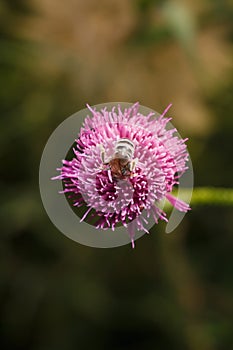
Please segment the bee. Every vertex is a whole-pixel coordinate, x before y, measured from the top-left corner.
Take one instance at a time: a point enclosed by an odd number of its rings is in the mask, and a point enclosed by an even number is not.
[[[109,159],[111,160],[106,161],[105,156],[105,150],[102,145],[100,145],[101,153],[101,159],[104,165],[109,167],[111,171],[113,178],[118,179],[126,179],[131,176],[133,175],[134,170],[135,170],[138,159],[133,159],[135,148],[135,147],[134,143],[130,140],[126,138],[122,138],[118,140],[117,141],[115,145],[113,157]]]

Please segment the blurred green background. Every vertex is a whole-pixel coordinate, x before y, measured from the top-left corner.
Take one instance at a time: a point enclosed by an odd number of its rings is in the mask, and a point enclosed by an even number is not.
[[[0,99],[1,109],[0,128],[1,132],[0,145],[1,168],[0,183],[1,194],[0,291],[0,349],[31,350],[117,349],[151,349],[230,350],[233,345],[233,255],[233,212],[231,208],[216,206],[195,207],[172,234],[166,235],[164,222],[152,228],[150,237],[146,235],[136,242],[135,251],[130,245],[112,249],[96,249],[80,245],[68,239],[55,228],[47,216],[40,199],[38,183],[38,169],[43,148],[53,130],[68,116],[85,107],[86,102],[91,105],[114,101],[138,102],[160,112],[172,101],[173,123],[183,137],[189,137],[188,147],[193,161],[196,186],[232,187],[233,77],[232,55],[233,27],[233,6],[230,0],[161,1],[145,0],[68,0],[64,2],[52,0],[1,0],[0,5]]]

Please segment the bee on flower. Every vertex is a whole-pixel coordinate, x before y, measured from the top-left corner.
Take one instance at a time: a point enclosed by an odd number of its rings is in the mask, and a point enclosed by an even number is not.
[[[63,160],[63,165],[60,171],[60,175],[54,178],[63,181],[64,189],[63,193],[71,194],[74,207],[85,204],[88,208],[81,221],[87,218],[93,208],[92,215],[96,220],[95,225],[97,229],[115,229],[117,224],[125,226],[128,231],[133,246],[136,231],[144,231],[149,233],[145,225],[146,221],[144,213],[147,218],[152,217],[155,223],[160,219],[167,221],[165,212],[159,208],[159,203],[166,198],[176,209],[185,212],[190,209],[188,205],[182,201],[177,199],[171,194],[173,187],[179,183],[179,178],[187,169],[188,152],[185,143],[187,139],[181,139],[174,135],[176,129],[167,130],[166,126],[170,119],[164,117],[171,105],[156,119],[153,113],[144,115],[139,112],[139,104],[137,103],[123,110],[119,107],[114,107],[109,111],[105,108],[99,111],[88,106],[91,116],[87,116],[81,129],[74,150],[74,156],[71,161]]]
[[[126,138],[122,138],[118,140],[117,139],[115,146],[114,154],[113,155],[109,160],[110,161],[106,161],[105,156],[105,150],[102,145],[100,146],[101,152],[101,158],[104,165],[107,165],[110,170],[110,171],[114,178],[119,179],[126,179],[128,175],[129,176],[132,176],[136,166],[138,159],[133,159],[134,151],[135,147],[133,142]]]

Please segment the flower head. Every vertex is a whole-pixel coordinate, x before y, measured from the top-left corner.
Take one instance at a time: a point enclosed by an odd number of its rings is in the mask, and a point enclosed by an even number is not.
[[[64,187],[63,193],[70,195],[74,206],[81,206],[86,203],[88,209],[80,221],[85,219],[93,208],[95,213],[90,214],[96,218],[95,225],[97,229],[114,229],[117,224],[124,225],[127,229],[134,247],[134,237],[137,230],[149,232],[144,226],[147,221],[143,213],[148,217],[152,216],[156,224],[159,219],[167,220],[166,215],[157,205],[166,197],[178,210],[185,212],[190,209],[186,203],[173,197],[171,193],[174,185],[178,184],[179,177],[187,170],[186,162],[188,157],[185,141],[174,135],[176,129],[166,129],[167,123],[172,119],[163,117],[171,106],[170,104],[159,118],[154,118],[154,113],[144,115],[139,112],[139,104],[137,103],[123,111],[120,106],[109,111],[105,108],[100,111],[95,110],[88,106],[91,116],[87,116],[81,129],[73,150],[74,156],[71,161],[63,160],[63,165],[60,171],[60,175],[55,178],[63,181]]]

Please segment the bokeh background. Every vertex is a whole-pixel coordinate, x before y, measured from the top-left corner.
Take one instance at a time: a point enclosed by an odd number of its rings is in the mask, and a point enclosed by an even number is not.
[[[63,120],[85,106],[114,101],[138,102],[160,112],[172,101],[173,123],[183,137],[189,137],[188,145],[194,166],[195,186],[232,186],[233,80],[232,50],[233,32],[233,6],[230,0],[161,1],[149,0],[68,0],[64,1],[46,0],[1,0],[0,5],[0,101],[1,107],[0,130],[0,184],[1,202],[0,206],[1,226],[0,259],[0,347],[5,350],[146,349],[230,350],[233,345],[233,256],[233,214],[232,208],[209,205],[194,207],[177,229],[170,236],[164,233],[165,224],[161,223],[153,228],[150,236],[146,235],[136,242],[135,251],[130,245],[112,249],[96,249],[80,245],[63,236],[52,224],[47,216],[40,199],[38,181],[39,164],[44,145],[52,132]]]

